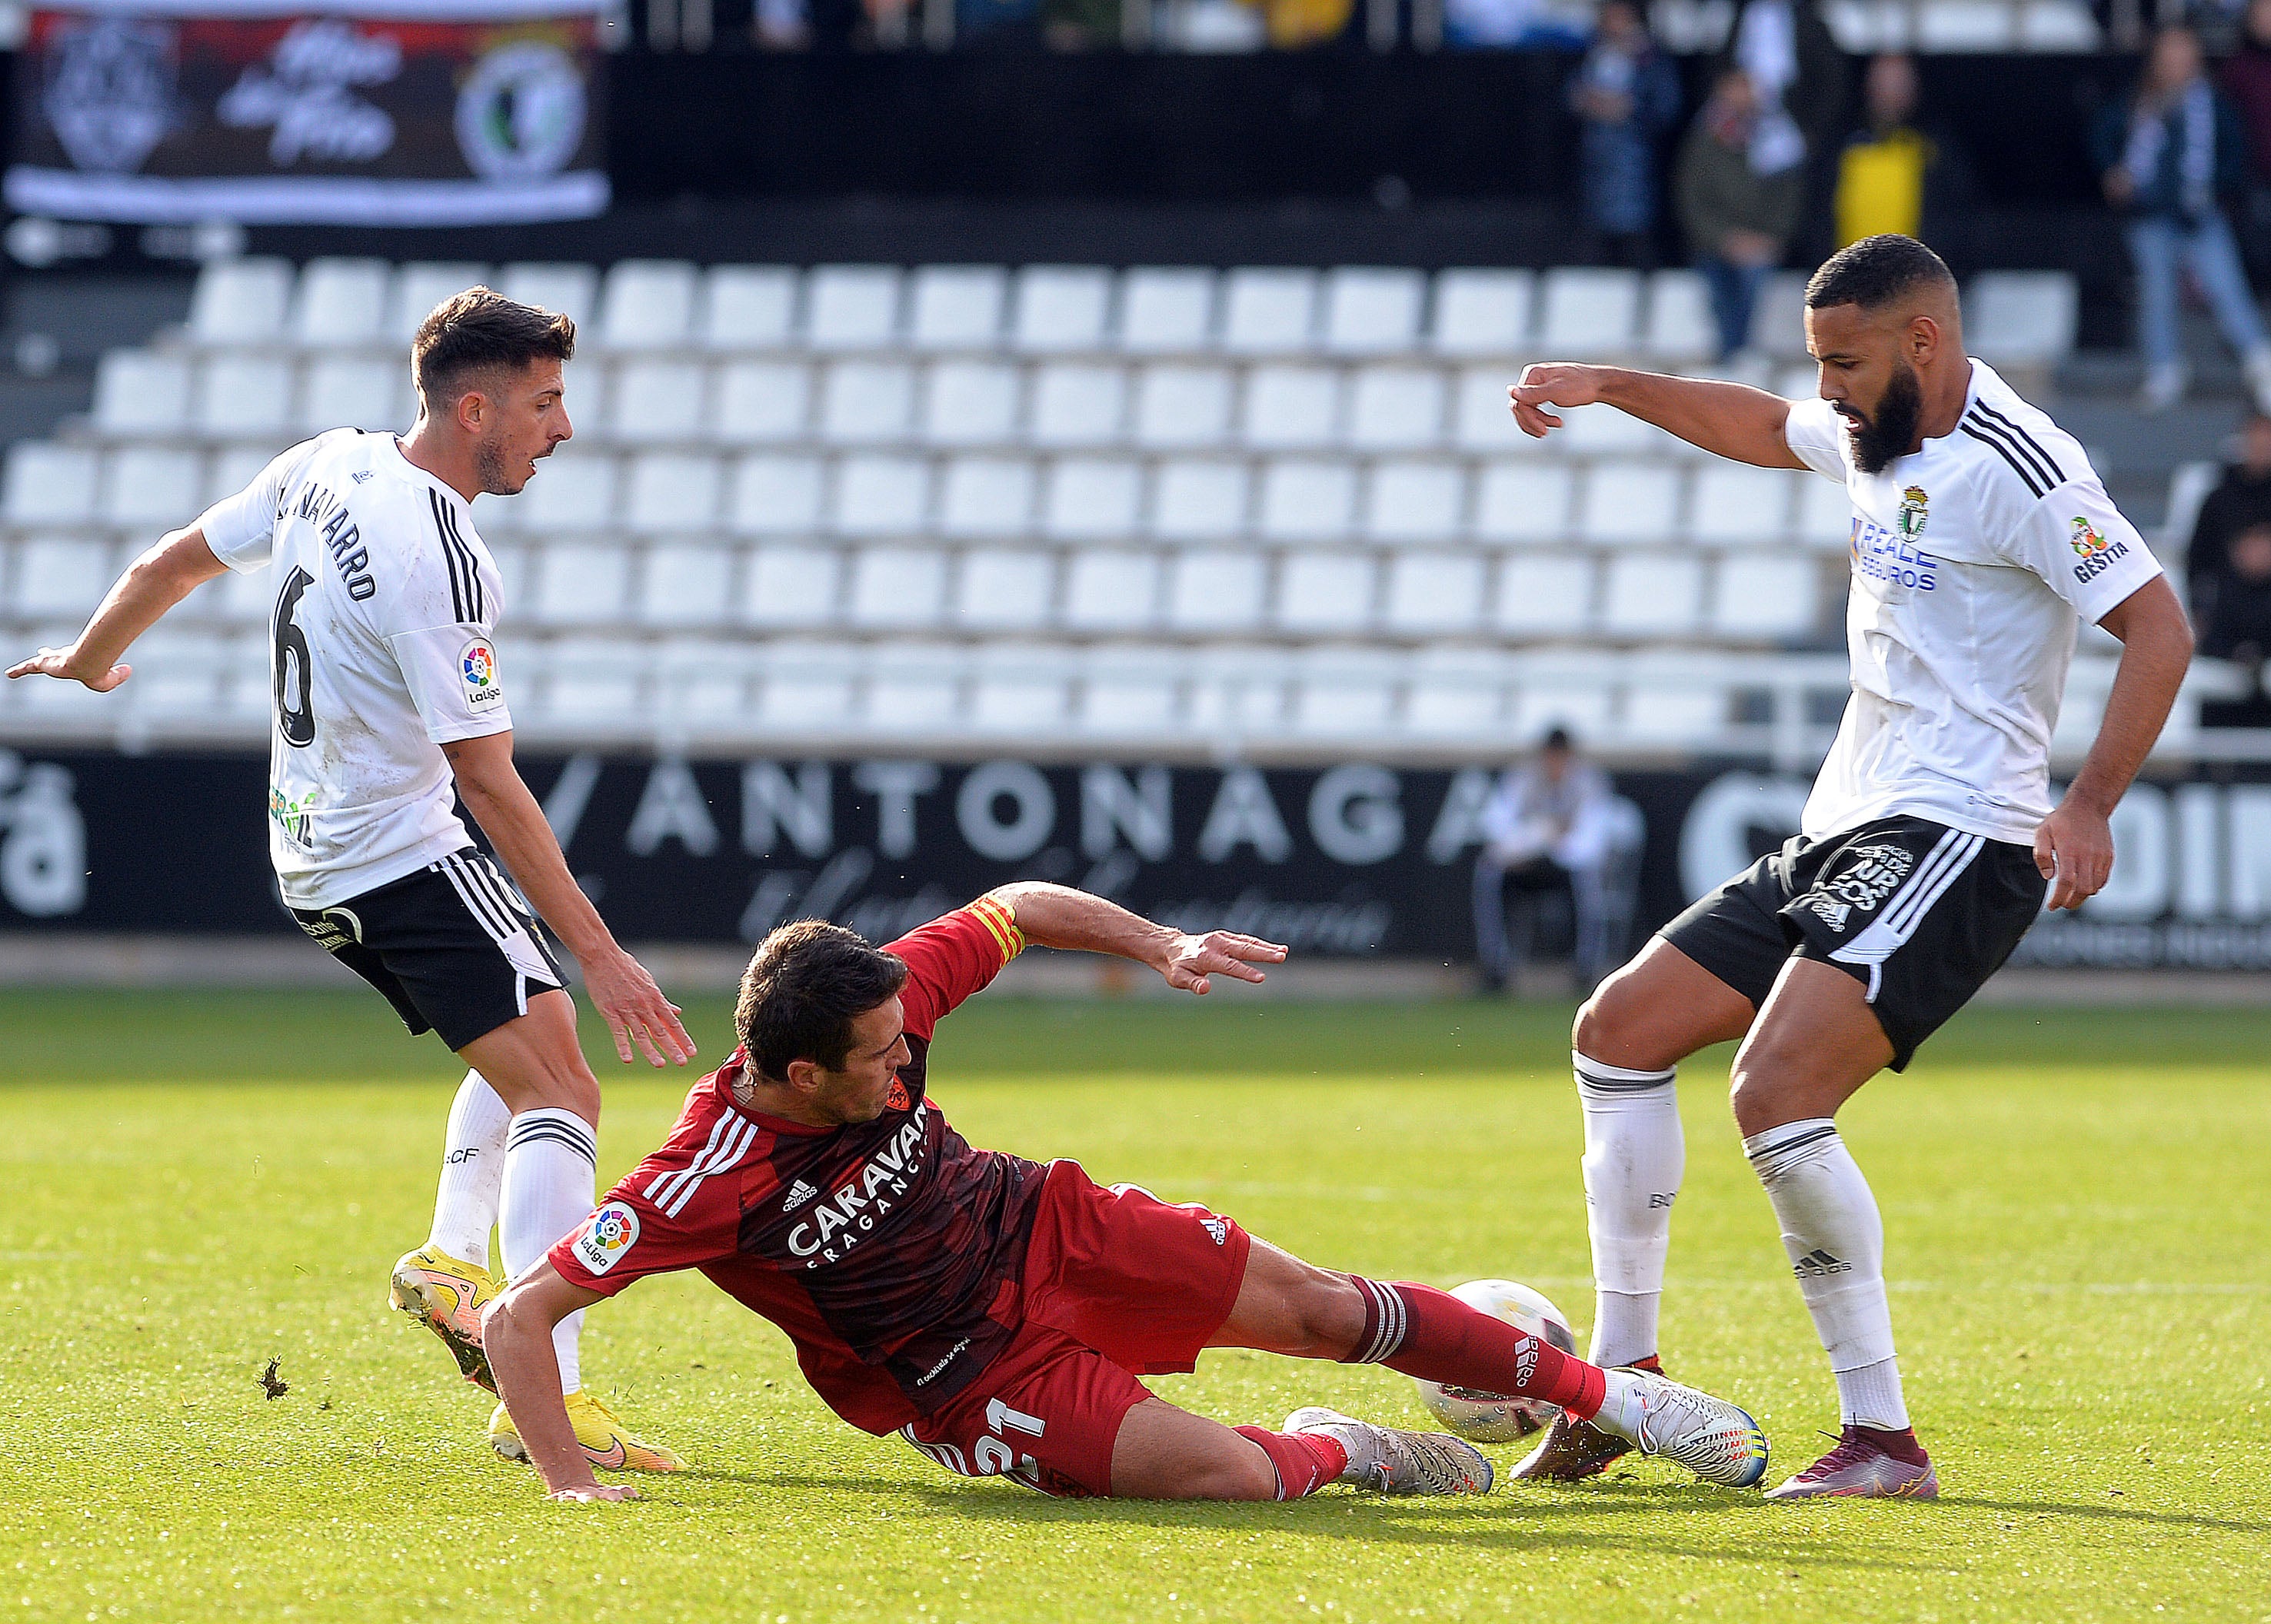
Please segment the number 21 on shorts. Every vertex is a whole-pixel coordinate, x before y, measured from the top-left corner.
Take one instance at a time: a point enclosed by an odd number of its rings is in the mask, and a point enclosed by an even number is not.
[[[999,1397],[990,1398],[986,1408],[988,1435],[978,1439],[973,1452],[981,1474],[1006,1474],[1020,1464],[1017,1454],[1004,1440],[1012,1431],[1037,1440],[1044,1434],[1046,1423],[1042,1419],[1008,1407]],[[1029,1469],[1035,1464],[1031,1456],[1024,1456],[1022,1464]]]

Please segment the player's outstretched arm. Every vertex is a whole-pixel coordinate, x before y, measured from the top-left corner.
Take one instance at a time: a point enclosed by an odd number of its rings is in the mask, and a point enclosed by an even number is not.
[[[1672,376],[1612,367],[1551,362],[1529,365],[1508,395],[1517,426],[1532,437],[1542,438],[1562,423],[1552,409],[1604,403],[1657,426],[1703,450],[1731,459],[1766,467],[1798,469],[1806,466],[1790,449],[1783,435],[1790,403],[1771,392],[1730,382]]]
[[[1210,977],[1220,974],[1257,984],[1266,980],[1262,971],[1254,966],[1284,962],[1287,948],[1238,933],[1218,931],[1193,935],[1150,921],[1104,898],[1066,887],[1039,882],[1020,882],[998,888],[989,894],[1010,911],[1019,931],[1031,942],[1040,946],[1109,954],[1150,965],[1173,987],[1203,995],[1210,989]]]
[[[2110,815],[2134,778],[2165,724],[2193,654],[2194,639],[2186,616],[2165,576],[2156,576],[2101,618],[2100,624],[2123,642],[2124,649],[2098,731],[2083,766],[2058,807],[2038,828],[2033,846],[2038,870],[2052,883],[2047,905],[2052,910],[2077,908],[2107,883],[2114,858]]]
[[[563,1400],[553,1338],[553,1329],[570,1314],[601,1300],[599,1295],[562,1280],[548,1262],[540,1262],[487,1308],[482,1325],[483,1348],[514,1426],[551,1499],[574,1501],[617,1501],[639,1497],[635,1487],[599,1484],[577,1439]]]
[[[64,649],[41,648],[37,654],[11,667],[6,674],[11,679],[39,674],[80,682],[96,692],[110,692],[130,676],[132,667],[117,662],[132,643],[199,585],[225,572],[226,567],[212,552],[199,526],[168,534],[134,561],[112,587],[73,644]]]
[[[667,1059],[682,1066],[696,1051],[674,1006],[643,966],[617,944],[594,907],[577,884],[540,808],[521,778],[512,760],[512,733],[509,731],[450,741],[443,746],[465,804],[532,906],[578,961],[589,999],[606,1021],[621,1060],[631,1062],[634,1045],[658,1068]]]

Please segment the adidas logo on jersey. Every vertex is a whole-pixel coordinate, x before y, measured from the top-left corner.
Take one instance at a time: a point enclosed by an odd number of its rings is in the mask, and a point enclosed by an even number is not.
[[[781,1211],[785,1212],[793,1211],[816,1196],[818,1192],[815,1187],[800,1178],[794,1181],[785,1200]]]

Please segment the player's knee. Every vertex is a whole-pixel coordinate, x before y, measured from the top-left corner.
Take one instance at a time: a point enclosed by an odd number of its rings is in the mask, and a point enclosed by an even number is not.
[[[1640,1001],[1631,993],[1632,979],[1628,970],[1621,970],[1604,980],[1581,1005],[1572,1024],[1572,1047],[1576,1052],[1609,1063],[1616,1063],[1603,1052],[1627,1041],[1641,1017]]]
[[[1771,1040],[1752,1039],[1739,1052],[1731,1071],[1730,1107],[1739,1127],[1746,1136],[1776,1125],[1787,1116],[1786,1106],[1792,1057],[1783,1055]]]

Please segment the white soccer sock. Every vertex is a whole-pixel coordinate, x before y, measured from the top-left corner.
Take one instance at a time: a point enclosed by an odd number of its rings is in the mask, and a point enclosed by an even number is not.
[[[596,1189],[596,1139],[594,1129],[570,1110],[542,1106],[520,1113],[512,1119],[504,1164],[499,1233],[507,1276],[515,1279],[540,1261],[548,1248],[579,1225],[594,1206]],[[580,1309],[563,1319],[555,1330],[554,1339],[563,1395],[580,1388],[579,1335],[584,1315]]]
[[[456,1259],[487,1267],[489,1258],[489,1233],[496,1221],[510,1112],[480,1072],[469,1069],[457,1093],[449,1115],[442,1167],[428,1245]]]
[[[1889,1430],[1905,1429],[1910,1425],[1901,1391],[1882,1263],[1883,1229],[1874,1196],[1831,1118],[1795,1121],[1746,1138],[1743,1145],[1769,1196],[1802,1295],[1837,1379],[1843,1422]]]
[[[1672,1207],[1684,1176],[1684,1135],[1677,1106],[1676,1069],[1642,1072],[1612,1066],[1572,1053],[1584,1127],[1583,1177],[1597,1300],[1590,1361],[1608,1367],[1657,1353],[1658,1313],[1669,1243]]]

